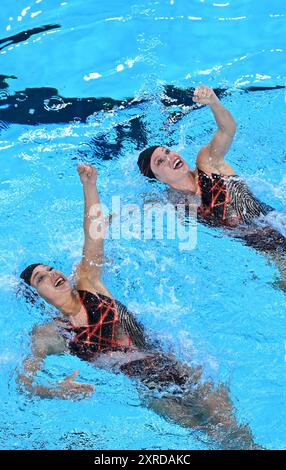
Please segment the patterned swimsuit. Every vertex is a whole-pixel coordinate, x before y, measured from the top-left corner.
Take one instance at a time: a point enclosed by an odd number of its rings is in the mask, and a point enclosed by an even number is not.
[[[275,253],[279,252],[285,255],[286,249],[286,239],[276,230],[264,221],[263,225],[257,223],[258,218],[265,216],[274,210],[272,207],[262,202],[256,198],[243,180],[236,175],[230,176],[223,176],[216,174],[208,175],[202,171],[198,170],[199,177],[198,181],[201,194],[201,205],[198,210],[198,217],[202,222],[217,226],[223,225],[231,229],[229,233],[232,237],[242,240],[246,245],[264,253]]]
[[[69,351],[83,360],[92,361],[100,355],[114,351],[120,351],[126,354],[126,362],[119,367],[120,372],[139,381],[150,389],[162,390],[175,385],[182,390],[187,384],[197,382],[199,374],[189,367],[178,362],[175,358],[165,354],[146,338],[143,328],[128,311],[125,306],[118,301],[98,293],[94,294],[87,291],[79,290],[79,296],[87,314],[88,324],[82,327],[75,327],[70,324],[64,326],[62,334],[68,342]],[[128,360],[128,353],[135,351],[142,352],[141,358]],[[124,342],[119,339],[123,332]]]
[[[126,351],[133,348],[138,349],[143,349],[147,347],[147,344],[142,326],[136,321],[132,314],[127,311],[126,307],[119,302],[100,293],[95,294],[84,290],[78,290],[81,302],[86,312],[88,320],[88,325],[81,327],[75,327],[70,325],[66,328],[71,334],[69,337],[69,348],[72,353],[83,359],[88,360],[93,359],[98,353],[102,353],[110,351]],[[126,341],[118,338],[123,335]]]
[[[198,168],[198,183],[200,191],[200,202],[194,197],[184,191],[169,189],[168,200],[178,208],[180,204],[185,206],[185,222],[188,223],[188,217],[197,218],[200,223],[216,227],[224,227],[228,236],[242,240],[244,244],[264,253],[286,253],[286,240],[284,236],[267,223],[265,216],[274,210],[272,207],[262,202],[256,198],[243,180],[236,175],[229,176],[225,176],[213,173],[210,176]]]
[[[243,180],[236,175],[230,176],[224,176],[217,174],[213,174],[209,175],[198,169],[198,182],[201,194],[201,205],[199,209],[200,214],[205,218],[210,220],[214,225],[226,225],[235,226],[241,224],[250,224],[256,219],[263,215],[263,217],[274,209],[263,203],[256,198]]]

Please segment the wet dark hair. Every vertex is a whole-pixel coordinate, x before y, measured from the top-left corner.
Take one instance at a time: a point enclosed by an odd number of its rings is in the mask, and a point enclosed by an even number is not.
[[[34,270],[37,266],[41,265],[43,263],[36,263],[28,266],[24,269],[20,275],[20,277],[29,287],[31,284],[31,280],[32,274]]]
[[[152,155],[154,152],[159,146],[152,146],[142,151],[139,155],[137,163],[142,174],[147,177],[151,179],[157,179],[152,170],[151,169],[151,159]]]

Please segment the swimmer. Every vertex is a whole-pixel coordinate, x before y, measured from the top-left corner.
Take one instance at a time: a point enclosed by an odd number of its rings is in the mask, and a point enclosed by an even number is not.
[[[203,146],[198,153],[195,169],[191,169],[188,164],[179,153],[160,145],[150,147],[141,152],[138,159],[138,165],[142,174],[152,180],[157,180],[166,184],[169,188],[169,199],[174,205],[184,204],[193,211],[194,207],[199,221],[214,226],[224,226],[228,235],[242,239],[245,244],[265,253],[272,255],[275,261],[279,264],[276,254],[277,248],[281,251],[286,251],[286,239],[278,232],[265,222],[263,227],[257,223],[258,219],[265,221],[265,217],[275,209],[257,199],[245,182],[238,176],[230,164],[225,160],[225,156],[230,148],[236,132],[236,123],[230,112],[224,107],[212,89],[203,85],[194,90],[193,101],[202,105],[208,105],[212,111],[218,127],[210,142]],[[285,263],[280,269],[285,272]]]
[[[31,338],[31,354],[23,361],[23,368],[18,375],[18,383],[22,391],[45,398],[80,399],[90,396],[94,391],[94,385],[76,382],[77,370],[63,380],[46,385],[42,385],[37,378],[37,372],[44,369],[45,358],[52,354],[73,354],[97,367],[107,368],[116,373],[123,373],[138,384],[145,405],[166,418],[183,426],[204,432],[221,449],[258,449],[248,426],[239,424],[236,419],[233,406],[227,388],[222,384],[215,386],[213,382],[202,380],[202,367],[192,367],[177,360],[173,355],[165,353],[147,337],[142,326],[122,303],[116,300],[102,281],[102,271],[104,259],[104,235],[107,228],[107,223],[102,214],[97,186],[97,170],[89,165],[79,165],[78,172],[83,187],[84,201],[84,242],[82,259],[76,267],[73,285],[66,275],[51,266],[40,263],[31,264],[21,274],[25,294],[32,292],[56,308],[58,312],[49,322],[34,327]]]

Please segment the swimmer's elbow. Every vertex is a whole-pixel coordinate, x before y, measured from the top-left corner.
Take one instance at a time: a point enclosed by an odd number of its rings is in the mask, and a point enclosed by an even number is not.
[[[228,138],[232,138],[235,136],[237,128],[237,124],[235,120],[232,118],[230,121],[226,126],[220,128],[220,129],[223,135],[224,133]]]

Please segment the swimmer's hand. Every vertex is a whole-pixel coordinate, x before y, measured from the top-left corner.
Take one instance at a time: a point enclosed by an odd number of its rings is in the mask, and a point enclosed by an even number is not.
[[[210,88],[204,85],[201,85],[195,89],[193,97],[193,101],[200,104],[209,105],[211,106],[219,102],[219,100],[212,88]]]
[[[83,399],[88,397],[92,395],[95,390],[95,388],[93,385],[85,383],[79,383],[74,380],[78,375],[79,371],[77,370],[68,376],[56,386],[54,391],[56,396],[59,398],[77,400]]]
[[[34,379],[28,375],[22,374],[18,375],[18,382],[30,395],[34,395],[43,398],[55,398],[77,400],[83,399],[91,396],[95,389],[94,385],[83,383],[78,383],[74,380],[77,376],[79,372],[77,369],[76,371],[67,377],[63,380],[56,384],[52,384],[51,386],[39,385],[34,384]]]
[[[98,173],[96,168],[91,165],[87,164],[79,164],[77,170],[82,184],[85,185],[95,185],[97,181],[97,179]]]

